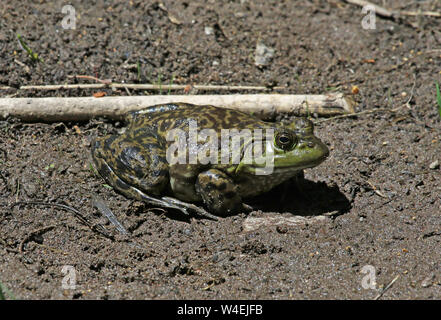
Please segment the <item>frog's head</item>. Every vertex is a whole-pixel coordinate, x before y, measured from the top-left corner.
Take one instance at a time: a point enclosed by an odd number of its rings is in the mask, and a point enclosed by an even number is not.
[[[288,126],[276,126],[271,130],[267,130],[262,141],[254,141],[245,147],[244,154],[253,154],[252,160],[243,158],[236,170],[239,171],[261,175],[277,173],[294,173],[300,170],[317,166],[325,160],[329,154],[329,150],[325,144],[313,134],[313,123],[305,118],[299,118]],[[260,154],[254,150],[259,144],[262,145]]]

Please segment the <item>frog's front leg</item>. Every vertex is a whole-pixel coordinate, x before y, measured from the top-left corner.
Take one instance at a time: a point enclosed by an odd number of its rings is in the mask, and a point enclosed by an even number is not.
[[[228,215],[242,211],[248,211],[250,208],[242,202],[242,198],[237,191],[237,187],[232,178],[221,171],[216,169],[210,169],[199,174],[196,183],[196,190],[200,195],[207,209],[217,215],[222,216]]]

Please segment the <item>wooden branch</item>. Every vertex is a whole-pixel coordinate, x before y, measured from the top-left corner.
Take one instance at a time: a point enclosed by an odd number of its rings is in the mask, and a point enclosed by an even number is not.
[[[354,101],[340,93],[332,93],[325,95],[291,95],[269,94],[239,95],[164,95],[108,97],[96,98],[92,97],[68,98],[0,98],[0,118],[11,116],[27,121],[55,122],[60,121],[82,121],[97,117],[106,117],[120,121],[128,111],[136,110],[163,103],[182,102],[200,105],[212,105],[240,110],[254,115],[262,119],[273,119],[277,114],[282,113],[297,115],[315,114],[329,116],[354,112]]]

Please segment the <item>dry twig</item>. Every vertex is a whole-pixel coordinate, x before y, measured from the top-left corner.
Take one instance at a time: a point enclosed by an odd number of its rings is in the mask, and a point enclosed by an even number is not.
[[[104,236],[105,237],[113,240],[113,236],[108,233],[103,226],[99,224],[95,225],[93,224],[77,210],[74,208],[67,205],[55,203],[51,203],[40,201],[30,201],[28,202],[16,202],[11,205],[11,209],[16,206],[21,205],[40,205],[56,207],[57,208],[72,212],[78,219],[92,230]]]
[[[315,121],[314,122],[315,124],[323,122],[331,121],[332,120],[345,118],[352,117],[356,117],[360,115],[370,114],[378,112],[395,112],[407,105],[402,105],[402,106],[395,108],[392,109],[388,108],[382,108],[372,109],[361,111],[356,113],[346,114],[336,116],[328,118]]]
[[[397,275],[386,287],[382,289],[382,291],[373,299],[376,300],[377,300],[383,296],[385,292],[391,288],[393,284],[397,281],[400,276],[401,275]]]
[[[435,18],[441,17],[441,13],[430,11],[401,11],[395,10],[393,11],[380,6],[369,1],[363,0],[343,0],[348,3],[363,7],[370,6],[374,8],[374,12],[376,15],[395,20],[401,21],[415,28],[418,28],[418,26],[403,19],[403,17],[408,16],[424,16],[437,17]]]
[[[135,90],[162,90],[166,89],[172,91],[183,90],[187,91],[191,89],[206,91],[263,91],[282,90],[287,88],[285,87],[247,86],[243,85],[238,86],[218,85],[184,85],[172,84],[168,85],[146,84],[133,84],[111,83],[110,80],[103,80],[90,76],[71,76],[78,78],[85,78],[93,80],[101,83],[89,84],[68,84],[46,85],[37,85],[21,86],[19,90],[42,90],[47,91],[69,89],[103,89],[107,88],[116,89],[123,89],[125,88]],[[14,89],[11,87],[0,87],[1,90]]]
[[[368,6],[370,6],[374,8],[377,15],[389,18],[391,18],[394,16],[394,12],[391,11],[378,5],[377,5],[365,0],[344,0],[345,2],[363,7]]]

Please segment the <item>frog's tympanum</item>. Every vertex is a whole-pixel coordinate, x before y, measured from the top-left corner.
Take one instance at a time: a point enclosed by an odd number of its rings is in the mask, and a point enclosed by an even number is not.
[[[251,207],[243,203],[243,199],[261,194],[301,173],[303,169],[319,165],[329,154],[328,148],[314,135],[312,122],[301,117],[288,124],[265,122],[251,115],[235,110],[211,106],[202,106],[177,103],[160,105],[128,113],[126,119],[128,126],[124,134],[106,136],[96,140],[92,147],[92,156],[98,171],[110,185],[127,197],[143,201],[156,206],[176,209],[186,214],[191,212],[207,217],[214,218],[250,210]],[[205,209],[196,204],[202,203]]]

